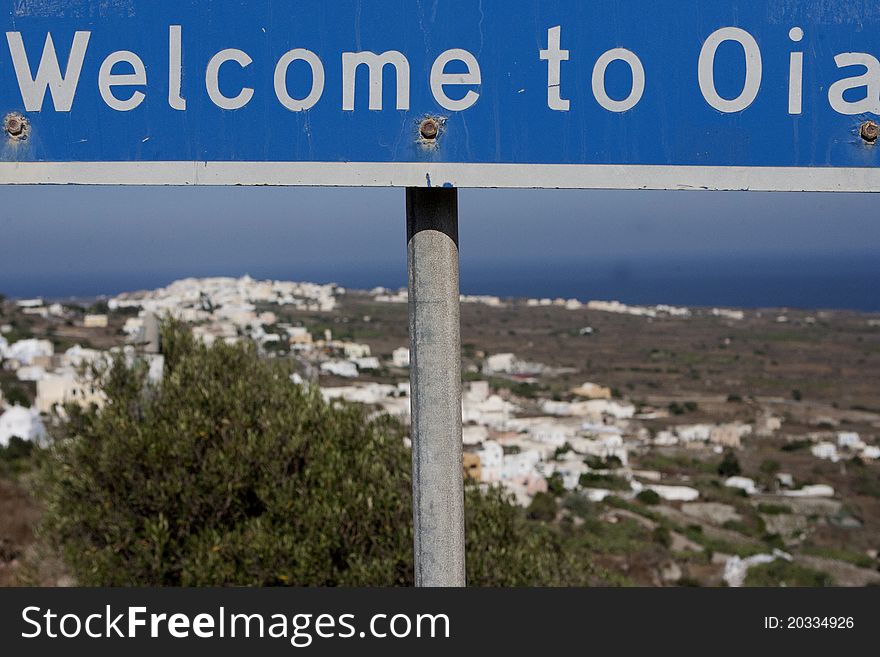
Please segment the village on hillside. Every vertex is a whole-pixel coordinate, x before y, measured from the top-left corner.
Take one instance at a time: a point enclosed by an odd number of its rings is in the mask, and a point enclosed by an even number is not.
[[[753,566],[780,561],[825,574],[839,585],[880,584],[880,387],[880,317],[848,312],[630,306],[617,302],[463,296],[463,469],[468,480],[484,486],[501,486],[527,513],[551,522],[595,522],[633,534],[604,556],[609,566],[629,573],[633,582],[659,585],[692,584],[742,586]],[[94,376],[118,354],[147,360],[151,381],[160,381],[164,370],[159,325],[166,316],[182,320],[203,342],[253,340],[267,358],[289,358],[296,368],[289,385],[319,386],[324,399],[357,403],[408,422],[410,410],[409,357],[406,334],[406,290],[347,290],[336,285],[257,280],[247,277],[179,280],[166,287],[82,303],[34,299],[4,300],[0,317],[0,448],[18,441],[42,442],[66,404],[102,406],[104,397]],[[663,549],[646,556],[636,536]]]

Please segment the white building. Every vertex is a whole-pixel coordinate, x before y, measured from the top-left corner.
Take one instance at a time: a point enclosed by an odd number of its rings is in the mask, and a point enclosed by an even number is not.
[[[630,404],[604,399],[594,399],[586,401],[571,402],[548,400],[543,401],[541,405],[542,411],[552,415],[590,418],[599,421],[606,417],[617,419],[629,419],[635,416],[635,407]]]
[[[490,395],[490,389],[488,381],[474,381],[469,383],[464,387],[463,394],[463,400],[472,404],[476,404],[484,401],[488,399]]]
[[[669,501],[681,501],[685,502],[694,501],[699,498],[699,491],[691,487],[683,486],[652,484],[644,487],[653,491],[662,499]],[[633,488],[635,489],[641,486],[638,482],[633,482]]]
[[[671,446],[679,444],[679,439],[672,430],[663,430],[658,432],[651,442],[657,446]]]
[[[483,442],[481,448],[475,452],[480,460],[481,478],[484,483],[498,483],[501,479],[502,466],[504,458],[503,447],[496,441],[488,440]]]
[[[20,365],[31,365],[35,359],[42,357],[51,357],[54,353],[54,347],[50,340],[30,339],[25,339],[9,344],[3,348],[0,357],[7,360],[15,361]]]
[[[791,497],[805,497],[809,498],[822,497],[833,497],[835,492],[832,486],[822,484],[818,484],[816,485],[812,485],[804,486],[800,489],[794,490],[781,491],[781,495]]]
[[[512,353],[502,353],[492,355],[487,357],[482,370],[488,375],[499,373],[511,373],[514,369],[516,361],[516,356]]]
[[[67,350],[62,357],[62,362],[64,366],[76,368],[87,366],[105,364],[109,364],[111,359],[108,353],[93,349],[84,348],[77,344]]]
[[[486,427],[477,425],[467,425],[462,428],[463,445],[478,445],[489,439],[489,432]]]
[[[517,454],[504,455],[501,470],[501,477],[502,481],[527,477],[534,472],[537,464],[541,462],[541,454],[536,450],[525,450]]]
[[[839,461],[840,457],[838,453],[837,446],[830,442],[821,442],[811,447],[811,452],[815,457],[828,460],[835,462]]]
[[[379,359],[376,357],[360,357],[352,359],[359,371],[360,370],[377,370],[381,367]]]
[[[710,439],[714,426],[707,424],[698,424],[696,425],[682,425],[675,428],[675,432],[682,442],[706,442]]]
[[[611,389],[592,382],[586,382],[581,385],[571,390],[572,394],[589,399],[604,399],[608,400],[612,398],[612,393]]]
[[[42,367],[33,365],[31,366],[27,366],[19,367],[16,373],[16,378],[21,381],[30,382],[37,382],[46,376],[46,370]]]
[[[729,477],[723,484],[727,487],[734,488],[745,491],[747,494],[751,495],[757,493],[758,491],[755,481],[749,478],[740,476]]]
[[[615,400],[596,399],[584,402],[588,415],[602,417],[607,416],[616,419],[630,419],[634,417],[636,409],[634,405],[628,403],[613,401]]]
[[[37,409],[30,409],[15,405],[4,412],[0,417],[0,446],[7,447],[12,436],[28,441],[39,441],[46,436],[45,430]]]
[[[866,444],[861,440],[860,435],[856,432],[838,432],[837,436],[838,440],[838,447],[847,448],[853,450],[863,450]]]
[[[740,448],[742,445],[742,438],[751,435],[753,430],[751,425],[736,422],[716,426],[711,429],[709,441],[714,444],[732,448]]]
[[[402,368],[406,368],[410,367],[410,350],[405,347],[400,347],[402,348],[395,349],[392,354],[392,362],[395,367]]]
[[[85,314],[83,321],[83,328],[106,328],[109,322],[107,314]]]
[[[367,358],[371,356],[371,349],[369,345],[350,342],[343,342],[341,347],[346,358],[351,359]]]
[[[497,395],[491,395],[484,400],[475,402],[463,396],[462,409],[463,422],[483,425],[498,430],[506,430],[511,416],[515,412],[517,407],[513,404],[504,400]]]
[[[291,345],[312,345],[313,339],[311,334],[306,327],[287,327],[286,330]]]
[[[544,467],[548,475],[555,474],[559,474],[562,478],[563,487],[567,490],[571,491],[576,490],[579,486],[580,476],[590,470],[579,457],[572,459],[565,459],[558,463],[553,463],[545,464]]]
[[[46,413],[58,410],[66,404],[73,403],[83,407],[88,407],[92,404],[102,407],[106,399],[102,391],[96,387],[93,382],[83,381],[73,370],[49,375],[37,382],[36,408],[41,412]]]
[[[569,427],[557,422],[546,421],[532,425],[528,430],[530,437],[535,441],[549,445],[555,448],[562,447],[575,436],[575,432]]]
[[[358,378],[359,374],[356,364],[350,361],[335,360],[337,361],[328,361],[321,364],[321,373],[330,374],[345,378]]]

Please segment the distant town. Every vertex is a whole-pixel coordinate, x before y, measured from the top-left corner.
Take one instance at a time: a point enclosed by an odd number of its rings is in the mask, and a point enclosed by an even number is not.
[[[631,306],[619,302],[463,296],[463,405],[464,472],[472,482],[503,487],[523,508],[532,509],[547,494],[575,494],[602,506],[601,523],[634,523],[656,538],[672,557],[653,565],[647,583],[745,584],[750,567],[780,560],[830,573],[835,584],[880,584],[880,398],[880,316],[849,312]],[[186,322],[202,342],[253,340],[268,358],[290,358],[297,366],[290,384],[319,386],[325,399],[362,404],[407,422],[410,414],[409,353],[406,337],[406,290],[349,290],[336,286],[243,278],[184,279],[157,290],[126,293],[84,305],[38,299],[5,300],[0,332],[0,447],[16,439],[39,442],[67,403],[102,406],[104,396],[92,375],[116,353],[147,359],[152,380],[160,381],[164,367],[158,327],[166,316]]]

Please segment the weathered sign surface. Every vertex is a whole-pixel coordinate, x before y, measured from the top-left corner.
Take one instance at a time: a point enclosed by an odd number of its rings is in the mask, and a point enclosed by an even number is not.
[[[875,0],[481,0],[0,0],[0,117],[4,122],[0,152],[0,183],[199,184],[284,184],[500,187],[675,188],[874,191],[880,188],[880,148],[875,121],[880,111],[880,4]]]

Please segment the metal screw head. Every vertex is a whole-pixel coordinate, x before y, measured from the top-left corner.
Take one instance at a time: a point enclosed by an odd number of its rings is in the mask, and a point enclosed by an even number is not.
[[[434,140],[437,138],[439,131],[439,126],[437,120],[430,118],[426,118],[421,123],[419,129],[420,135],[427,140]]]
[[[860,130],[860,135],[863,140],[868,143],[875,143],[880,135],[880,126],[873,121],[869,120],[862,123]]]
[[[5,128],[8,133],[13,136],[19,136],[23,130],[23,125],[21,121],[16,117],[11,117],[7,120]]]
[[[24,117],[18,114],[10,114],[5,117],[3,124],[3,129],[9,137],[14,140],[23,140],[27,138],[28,128],[28,122]]]

